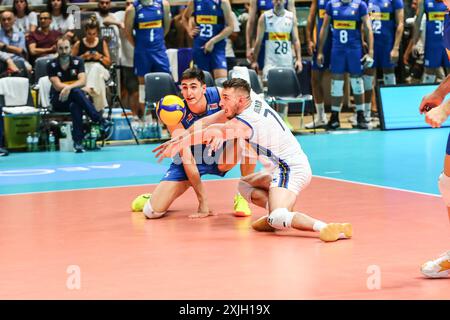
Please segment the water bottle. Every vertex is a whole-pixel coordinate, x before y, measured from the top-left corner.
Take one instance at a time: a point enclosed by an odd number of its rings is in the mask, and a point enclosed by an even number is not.
[[[90,149],[93,150],[96,148],[97,135],[97,131],[96,131],[95,127],[93,127],[91,128],[90,137]]]
[[[33,150],[33,138],[31,134],[32,133],[28,133],[27,138],[26,136],[27,150],[28,152],[32,152]]]
[[[56,149],[55,137],[52,131],[50,131],[48,139],[49,151],[55,151]]]
[[[33,133],[32,144],[32,151],[35,152],[39,151],[39,137],[37,132],[35,132]]]

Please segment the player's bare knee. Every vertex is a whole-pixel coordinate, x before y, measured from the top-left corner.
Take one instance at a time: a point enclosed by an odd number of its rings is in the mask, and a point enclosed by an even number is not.
[[[279,230],[283,230],[291,228],[292,221],[294,217],[295,213],[294,212],[290,212],[287,208],[277,208],[270,212],[270,213],[267,219],[268,224],[274,228]]]
[[[153,199],[149,199],[145,205],[143,209],[143,212],[146,217],[146,218],[151,219],[161,218],[166,212],[167,210],[167,208],[164,209],[160,207],[159,208],[157,203],[156,203],[152,205],[151,200]]]
[[[249,183],[243,179],[239,180],[238,189],[239,192],[247,201],[252,202],[252,195],[253,191],[255,188]]]
[[[438,183],[440,192],[444,201],[445,205],[448,207],[450,207],[450,177],[449,177],[443,173],[439,176],[439,181]]]

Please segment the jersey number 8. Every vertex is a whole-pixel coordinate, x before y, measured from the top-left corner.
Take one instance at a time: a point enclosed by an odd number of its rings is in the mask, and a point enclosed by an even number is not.
[[[348,34],[346,30],[341,30],[339,34],[340,39],[340,43],[344,44],[347,43],[348,39]]]

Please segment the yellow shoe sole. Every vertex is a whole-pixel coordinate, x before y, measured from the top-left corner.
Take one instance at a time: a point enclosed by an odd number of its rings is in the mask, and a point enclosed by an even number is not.
[[[327,242],[333,242],[339,240],[341,232],[342,233],[347,237],[345,238],[351,238],[353,234],[352,224],[348,223],[330,223],[320,231],[320,235],[319,237],[322,241]]]
[[[251,212],[247,213],[242,211],[235,211],[234,214],[235,217],[246,217],[251,216]]]

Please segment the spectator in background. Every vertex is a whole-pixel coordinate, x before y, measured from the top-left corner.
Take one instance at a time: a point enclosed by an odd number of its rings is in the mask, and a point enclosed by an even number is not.
[[[225,52],[227,62],[227,66],[228,70],[232,70],[235,65],[236,67],[236,60],[234,51],[233,47],[233,43],[235,42],[239,35],[240,29],[240,24],[238,19],[236,15],[233,11],[231,11],[231,15],[233,22],[234,29],[230,36],[226,39],[226,45]]]
[[[56,52],[56,43],[58,38],[62,35],[61,32],[54,30],[50,30],[50,26],[52,22],[52,18],[50,13],[46,11],[40,13],[39,19],[39,23],[40,27],[34,32],[30,33],[28,40],[28,44],[30,56],[30,60],[34,61],[37,58],[57,53]]]
[[[74,35],[73,31],[75,28],[74,19],[73,15],[68,13],[68,9],[67,0],[48,0],[47,5],[47,9],[50,13],[52,17],[52,22],[49,29],[58,31],[65,35],[71,39]]]
[[[6,67],[8,71],[8,72],[12,73],[19,72],[18,68],[17,67],[7,53],[1,52],[0,53],[0,61],[2,64],[6,63]],[[3,143],[4,137],[3,130],[3,120],[2,111],[2,107],[0,104],[0,156],[6,156],[10,153],[5,149],[3,147]]]
[[[16,18],[14,25],[17,31],[23,32],[27,37],[32,31],[33,33],[36,29],[38,24],[36,12],[30,11],[29,6],[27,0],[14,0],[12,10]]]
[[[82,57],[85,63],[86,77],[86,85],[83,89],[93,98],[93,102],[96,110],[101,111],[108,105],[106,95],[106,86],[105,82],[111,77],[107,69],[111,65],[111,61],[107,41],[99,38],[100,27],[95,15],[93,15],[85,26],[85,37],[75,43],[72,49],[72,55]]]
[[[192,47],[192,40],[188,35],[186,30],[183,25],[183,15],[186,9],[186,6],[173,6],[172,8],[171,6],[172,17],[176,31],[176,44],[177,48],[181,48]]]
[[[170,6],[168,1],[164,0],[157,0],[153,1],[145,0],[138,0],[132,6],[128,6],[125,13],[125,29],[128,41],[134,46],[134,70],[139,82],[139,109],[132,111],[141,119],[144,115],[144,102],[145,88],[144,75],[150,72],[161,72],[170,73],[170,65],[166,51],[165,40],[165,35],[169,32],[170,26]]]
[[[120,67],[121,85],[121,95],[122,103],[133,110],[138,110],[139,105],[138,84],[138,79],[133,70],[133,66],[134,48],[126,37],[125,30],[120,28],[119,33],[121,46],[119,56],[120,57],[118,62]],[[123,10],[114,13],[116,20],[125,23],[125,11]],[[126,0],[126,8],[127,8],[133,5],[134,0]]]
[[[83,110],[95,122],[100,123],[101,131],[105,132],[111,123],[103,118],[101,113],[97,112],[94,106],[81,89],[86,83],[86,77],[84,64],[82,59],[71,55],[71,47],[69,38],[62,37],[57,42],[57,48],[58,56],[50,61],[47,67],[47,71],[52,85],[50,95],[51,103],[55,111],[71,112],[73,125],[73,130],[72,134],[74,143],[74,152],[79,153],[85,152],[82,143],[84,135],[83,130]]]
[[[32,67],[27,61],[27,53],[25,37],[24,33],[20,31],[15,31],[13,27],[15,22],[15,18],[14,14],[10,11],[4,11],[0,17],[1,28],[0,33],[0,50],[9,54],[10,57],[15,61],[19,60],[23,62],[27,68],[28,72],[32,72]]]
[[[124,23],[121,21],[117,20],[113,13],[111,13],[111,0],[99,0],[98,3],[98,9],[97,7],[98,12],[96,12],[98,23],[99,21],[100,27],[114,25],[121,29],[125,28],[124,27]]]

